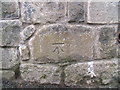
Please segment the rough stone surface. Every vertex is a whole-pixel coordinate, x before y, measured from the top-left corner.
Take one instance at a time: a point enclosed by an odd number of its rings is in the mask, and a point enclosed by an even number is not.
[[[118,45],[117,52],[118,58],[120,58],[120,45]]]
[[[2,54],[0,60],[0,65],[3,65],[1,66],[0,67],[0,69],[9,69],[13,67],[19,63],[19,59],[17,55],[18,55],[18,53],[16,49],[17,48],[0,48],[0,50]]]
[[[1,19],[14,19],[19,18],[19,9],[18,0],[12,0],[12,2],[8,2],[4,1],[6,2],[1,1],[0,3],[1,7],[0,6],[1,10],[1,17],[2,15]]]
[[[19,49],[21,58],[21,60],[25,61],[30,59],[30,54],[29,56],[30,53],[28,47],[25,45],[20,45]]]
[[[22,11],[21,13],[22,17],[22,21],[28,23],[52,23],[60,21],[64,21],[65,11],[65,2],[21,2],[21,11]]]
[[[107,85],[105,84],[110,84],[113,85],[111,84],[115,85],[113,84],[115,80],[116,79],[117,79],[116,82],[118,82],[118,79],[116,78],[120,77],[118,75],[118,63],[119,59],[118,59],[114,58],[116,59],[112,59],[108,61],[101,60],[103,61],[97,61],[97,62],[93,64],[95,69],[94,70],[96,77],[100,77],[101,81],[101,84]]]
[[[34,63],[38,63],[55,62],[68,62],[72,61],[88,60],[93,58],[93,46],[94,42],[92,32],[91,27],[87,26],[78,26],[70,25],[66,26],[62,25],[49,25],[51,26],[46,26],[42,28],[40,28],[33,38],[30,39],[29,44],[31,55],[31,59],[32,59]]]
[[[1,20],[0,23],[0,36],[1,34],[0,38],[1,36],[0,41],[0,46],[18,46],[20,41],[20,34],[22,23],[18,20]]]
[[[34,34],[35,30],[35,26],[34,25],[30,25],[26,27],[21,34],[21,35],[23,39],[23,40],[27,40],[28,39]]]
[[[44,87],[42,88],[51,87],[68,87],[73,88],[71,87],[78,88],[105,88],[120,87],[120,79],[119,75],[120,71],[118,67],[120,63],[120,45],[117,41],[119,37],[118,35],[120,30],[119,29],[118,21],[120,10],[120,4],[118,7],[118,2],[92,2],[96,0],[88,0],[85,2],[78,2],[75,0],[64,0],[64,3],[60,0],[51,1],[47,2],[34,2],[37,0],[31,0],[27,1],[23,0],[0,0],[0,61],[0,73],[3,73],[3,79],[1,75],[0,80],[1,80],[0,85],[7,88],[33,88],[37,87],[39,88]]]
[[[65,78],[66,76],[65,80],[65,84],[68,86],[73,86],[77,85],[81,80],[82,83],[82,80],[87,72],[87,64],[85,63],[77,63],[79,64],[74,64],[66,67],[65,70]],[[79,85],[80,85],[80,84],[79,83]]]
[[[15,78],[15,72],[10,70],[3,70],[1,71],[0,72],[1,76],[2,74],[2,78],[9,80],[11,80]]]
[[[96,38],[95,43],[95,48],[94,53],[95,51],[94,58],[95,59],[99,59],[108,58],[112,58],[117,56],[117,45],[116,40],[117,42],[116,38],[117,34],[117,26],[98,26],[96,29],[95,36],[96,34],[95,40]]]
[[[117,68],[118,70],[118,60],[116,59],[112,59],[110,60],[94,61],[81,63],[73,64],[69,66],[68,65],[65,69],[65,84],[68,86],[77,86],[88,87],[92,86],[90,87],[100,86],[102,84],[112,84],[112,81],[115,81],[114,78],[118,77]],[[117,81],[116,82],[117,84]]]
[[[50,84],[48,83],[53,84],[60,84],[61,78],[61,70],[59,69],[60,68],[54,65],[44,64],[40,65],[36,64],[22,64],[20,67],[21,75],[22,79],[24,79],[26,81],[34,82],[34,81],[38,82],[42,84]]]
[[[93,0],[89,0],[88,4],[88,8],[87,21],[89,23],[118,23],[118,2],[94,2]]]
[[[75,22],[80,23],[78,22],[84,21],[84,15],[85,17],[84,10],[84,3],[82,2],[68,2],[68,21],[71,22]]]

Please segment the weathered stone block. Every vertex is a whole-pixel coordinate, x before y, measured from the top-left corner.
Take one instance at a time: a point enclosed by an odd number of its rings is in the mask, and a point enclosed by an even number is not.
[[[73,64],[69,66],[68,65],[65,69],[65,84],[68,86],[76,86],[74,85],[78,86],[76,85],[81,81],[82,83],[82,80],[86,74],[87,72],[87,63],[79,63],[77,64]],[[80,85],[80,84],[79,83],[79,85]]]
[[[22,21],[28,23],[52,23],[60,21],[64,21],[65,17],[64,19],[65,13],[65,2],[21,2],[21,9]]]
[[[98,87],[102,85],[103,84],[109,84],[113,85],[113,83],[117,83],[117,81],[115,81],[115,78],[118,78],[118,60],[116,59],[110,59],[112,60],[108,60],[94,61],[81,63],[73,64],[69,66],[68,65],[65,69],[65,84],[68,86],[73,86],[88,87],[93,87],[97,86]]]
[[[30,59],[30,53],[28,47],[25,45],[20,45],[19,49],[20,53],[21,60],[25,61]]]
[[[90,23],[118,23],[118,2],[95,2],[91,0],[88,2],[88,7],[87,22]]]
[[[22,79],[24,79],[26,81],[35,82],[35,81],[40,83],[43,84],[49,84],[47,83],[54,84],[60,84],[61,78],[61,70],[59,69],[60,68],[54,65],[44,64],[40,65],[36,64],[22,64],[20,67],[21,75]]]
[[[22,23],[18,20],[1,20],[0,23],[0,36],[1,34],[0,38],[1,36],[0,42],[0,46],[18,46],[19,44],[20,39],[20,35]]]
[[[93,58],[93,49],[94,41],[92,33],[92,28],[88,26],[83,26],[77,25],[79,26],[70,25],[66,26],[62,25],[51,25],[49,26],[45,26],[39,29],[36,33],[34,37],[30,39],[29,43],[29,47],[30,49],[32,62],[37,63],[57,62],[69,62],[74,60],[77,61],[84,60],[88,60]]]
[[[2,78],[10,80],[15,78],[15,72],[10,70],[2,70],[1,72],[0,70],[0,75],[2,75]]]
[[[36,30],[34,25],[30,25],[26,27],[25,28],[21,33],[21,36],[23,40],[27,40],[33,35]]]
[[[116,41],[117,33],[117,25],[113,26],[100,26],[96,27],[96,29],[95,33],[96,31],[95,36],[96,34],[95,39],[96,39],[95,42],[94,59],[110,58],[112,58],[117,56],[117,42],[116,44],[117,40]]]
[[[19,18],[19,9],[18,0],[12,0],[12,2],[10,2],[4,1],[6,2],[1,1],[0,3],[1,7],[0,5],[1,11],[1,17],[2,15],[1,19],[14,19]]]
[[[19,59],[17,55],[18,55],[17,49],[15,48],[0,48],[1,54],[0,58],[1,56],[0,61],[1,64],[0,65],[1,65],[0,68],[1,69],[9,69],[15,66],[19,63]]]
[[[80,23],[78,22],[84,21],[84,15],[85,17],[84,10],[84,3],[82,2],[68,2],[68,21],[71,22],[75,22]]]
[[[110,84],[113,85],[111,84],[115,85],[113,83],[118,83],[118,76],[119,78],[118,73],[118,61],[120,61],[116,58],[114,59],[113,59],[106,61],[108,60],[97,61],[97,62],[93,64],[95,69],[94,70],[96,77],[100,77],[101,81],[101,84],[104,85]],[[116,79],[116,82],[115,81]]]

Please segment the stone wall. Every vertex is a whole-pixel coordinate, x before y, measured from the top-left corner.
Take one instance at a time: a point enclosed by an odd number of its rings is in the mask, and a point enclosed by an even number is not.
[[[40,84],[44,84],[53,85],[53,84],[62,85],[73,87],[117,87],[119,78],[118,71],[118,61],[120,57],[119,44],[117,41],[118,35],[118,22],[119,24],[118,15],[118,2],[92,2],[92,0],[88,0],[88,2],[71,2],[67,1],[63,2],[21,2],[14,0],[14,2],[0,2],[1,13],[0,22],[0,36],[1,65],[1,69],[2,77],[11,80],[15,80],[19,82],[18,78],[26,82],[36,82]]]

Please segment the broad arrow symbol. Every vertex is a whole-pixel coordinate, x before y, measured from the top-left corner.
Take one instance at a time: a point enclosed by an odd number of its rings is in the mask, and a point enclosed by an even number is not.
[[[60,51],[64,52],[64,51],[60,46],[56,46],[56,48],[52,51],[55,52],[58,54],[60,54]]]

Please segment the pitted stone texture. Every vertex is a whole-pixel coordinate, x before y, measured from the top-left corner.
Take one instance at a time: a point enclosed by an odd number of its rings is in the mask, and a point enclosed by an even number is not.
[[[79,26],[70,25],[66,26],[62,25],[48,25],[50,26],[45,26],[39,29],[36,33],[33,38],[30,39],[29,43],[29,47],[30,49],[32,62],[37,63],[57,62],[68,62],[72,61],[88,60],[93,58],[93,46],[94,42],[92,32],[92,28],[88,26],[83,26],[77,25]]]
[[[89,0],[88,5],[88,12],[87,16],[88,20],[87,22],[90,23],[118,23],[118,2],[94,2],[93,0]]]
[[[28,47],[25,45],[20,45],[19,49],[21,58],[21,60],[25,61],[30,59],[30,54],[29,56],[30,53]]]
[[[106,84],[111,84],[112,86],[112,83],[115,83],[115,79],[117,79],[116,82],[118,82],[118,79],[116,78],[119,78],[118,73],[118,63],[119,59],[115,58],[116,59],[111,59],[107,61],[108,60],[97,61],[97,62],[93,64],[95,69],[94,70],[96,76],[99,77],[100,77],[101,81],[101,84],[108,85]]]
[[[35,26],[34,25],[30,25],[26,27],[21,34],[21,35],[23,39],[23,40],[27,40],[28,39],[34,34],[35,30]]]
[[[117,57],[117,43],[115,42],[117,42],[116,38],[117,34],[117,25],[113,26],[100,26],[96,27],[95,36],[96,34],[95,39],[96,39],[95,42],[94,59],[99,59],[110,58]]]
[[[81,63],[73,64],[69,66],[68,65],[65,69],[65,84],[68,86],[75,86],[86,87],[90,87],[101,86],[101,84],[113,84],[115,80],[114,78],[118,77],[118,72],[117,74],[118,68],[118,60],[116,59],[112,59],[110,60],[94,61]],[[117,84],[117,81],[116,82]]]
[[[0,65],[3,65],[1,66],[0,67],[2,69],[10,69],[15,66],[19,63],[19,59],[17,55],[18,55],[17,49],[15,48],[0,48],[1,54],[0,62],[1,64]]]
[[[1,74],[3,79],[4,78],[8,80],[11,80],[15,78],[15,72],[10,70],[3,70],[1,71],[0,72],[0,76]]]
[[[21,75],[22,79],[24,79],[26,81],[35,82],[35,81],[40,83],[43,84],[60,84],[61,79],[60,75],[61,77],[61,70],[59,69],[60,68],[54,65],[44,64],[40,65],[36,64],[22,64],[20,67]]]
[[[84,3],[82,2],[68,2],[68,21],[70,22],[74,22],[78,23],[82,21],[84,21],[84,14],[85,16],[84,11]]]
[[[65,80],[65,84],[68,86],[73,86],[77,85],[81,80],[82,83],[82,80],[87,72],[87,63],[79,63],[77,64],[73,64],[69,66],[68,65],[65,69],[65,78],[66,76]],[[80,85],[80,84],[79,83],[79,85]]]
[[[67,3],[63,2],[21,2],[21,8],[22,14],[21,12],[22,17],[22,21],[28,23],[44,23],[42,24],[47,23],[52,23],[62,21],[64,21],[65,17],[64,19],[65,13],[65,4]]]
[[[19,9],[18,0],[12,0],[12,2],[2,1],[0,2],[1,8],[0,6],[1,10],[0,13],[1,11],[1,17],[2,15],[1,19],[14,19],[19,18]]]
[[[0,23],[0,36],[1,34],[0,38],[1,36],[0,41],[0,46],[18,46],[20,41],[20,35],[22,23],[18,20],[1,20]]]

